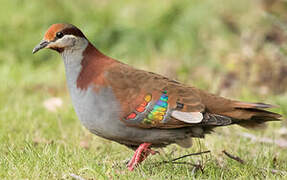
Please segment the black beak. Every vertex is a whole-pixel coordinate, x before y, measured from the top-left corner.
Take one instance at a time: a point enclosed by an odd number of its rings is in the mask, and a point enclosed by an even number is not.
[[[49,43],[48,41],[42,40],[33,50],[32,52],[33,54],[42,49],[46,47]]]

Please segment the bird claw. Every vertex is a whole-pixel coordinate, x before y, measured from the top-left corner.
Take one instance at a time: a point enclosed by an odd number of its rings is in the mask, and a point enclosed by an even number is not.
[[[136,150],[132,158],[129,162],[127,166],[130,171],[133,171],[135,167],[147,158],[149,154],[155,155],[156,154],[160,152],[156,151],[155,151],[151,149],[150,148],[151,143],[144,143],[140,145]]]

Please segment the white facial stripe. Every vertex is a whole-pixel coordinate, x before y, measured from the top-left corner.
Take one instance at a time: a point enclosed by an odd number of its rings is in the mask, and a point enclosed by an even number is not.
[[[65,52],[66,51],[70,51],[71,52],[80,50],[81,51],[87,47],[88,42],[85,38],[72,35],[64,35],[63,37],[59,39],[54,42],[50,42],[48,46],[45,48],[63,48]]]
[[[64,48],[74,46],[76,42],[78,37],[77,37],[73,35],[64,35],[62,38],[58,39],[55,41],[54,42],[50,42],[50,44],[46,47],[50,48],[48,47],[53,47]]]

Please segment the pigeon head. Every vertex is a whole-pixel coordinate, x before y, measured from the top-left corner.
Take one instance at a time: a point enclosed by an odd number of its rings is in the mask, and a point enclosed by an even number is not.
[[[35,53],[40,50],[44,48],[55,50],[60,53],[61,53],[67,50],[75,51],[76,50],[81,50],[81,49],[85,43],[86,45],[88,41],[82,32],[75,26],[70,24],[61,23],[59,24],[53,24],[46,32],[42,41],[33,49],[32,53]]]

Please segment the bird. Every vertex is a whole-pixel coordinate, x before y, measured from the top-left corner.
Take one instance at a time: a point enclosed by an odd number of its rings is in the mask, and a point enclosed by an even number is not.
[[[127,165],[128,170],[132,171],[151,154],[156,154],[155,148],[159,148],[164,147],[170,144],[177,144],[182,147],[187,148],[192,147],[192,138],[204,138],[206,134],[210,134],[214,128],[236,124],[243,127],[250,128],[262,127],[266,121],[277,121],[281,120],[281,115],[267,110],[278,106],[262,103],[251,103],[228,99],[176,81],[155,73],[137,69],[110,57],[106,55],[96,48],[87,38],[80,29],[71,24],[65,23],[52,24],[45,33],[43,39],[32,51],[33,54],[42,49],[51,49],[57,51],[62,57],[65,68],[66,80],[72,103],[77,116],[84,127],[88,129],[91,133],[126,146],[135,151],[133,156],[130,160]]]

